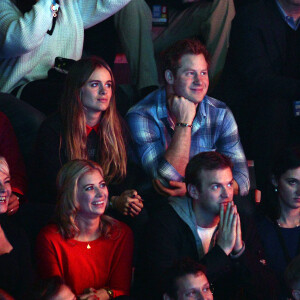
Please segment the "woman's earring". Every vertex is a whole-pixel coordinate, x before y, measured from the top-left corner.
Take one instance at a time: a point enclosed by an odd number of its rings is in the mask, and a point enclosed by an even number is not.
[[[274,190],[277,194],[278,190],[278,189],[276,185],[274,188]]]

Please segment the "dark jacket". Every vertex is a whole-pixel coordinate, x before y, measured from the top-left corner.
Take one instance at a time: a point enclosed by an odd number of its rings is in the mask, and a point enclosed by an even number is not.
[[[10,253],[6,254],[0,255],[0,289],[4,290],[10,294],[16,299],[23,299],[24,294],[26,290],[30,287],[33,281],[34,277],[31,261],[30,250],[30,246],[27,238],[24,232],[18,227],[14,223],[11,219],[13,217],[7,217],[6,214],[0,214],[0,224],[3,230],[8,241],[12,245],[13,249]]]
[[[159,281],[165,270],[170,267],[174,260],[185,257],[189,257],[197,261],[206,266],[208,279],[215,287],[214,299],[274,299],[272,293],[273,276],[263,264],[263,252],[258,240],[254,223],[250,220],[242,219],[243,240],[246,247],[244,253],[238,258],[232,258],[226,255],[224,251],[217,245],[213,245],[207,254],[203,256],[201,240],[197,234],[195,217],[192,208],[190,198],[173,198],[170,205],[166,205],[150,222],[147,237],[147,275],[149,284],[148,288],[151,293],[151,299],[159,299]]]

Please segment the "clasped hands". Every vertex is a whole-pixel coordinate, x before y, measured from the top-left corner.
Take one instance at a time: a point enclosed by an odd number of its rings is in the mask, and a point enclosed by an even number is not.
[[[93,288],[89,288],[84,290],[84,294],[78,296],[78,299],[83,300],[108,300],[110,299],[108,294],[106,290],[102,288],[102,289],[97,290]]]
[[[141,197],[136,190],[126,190],[119,196],[113,196],[111,199],[114,208],[124,215],[129,215],[133,217],[137,216],[141,211],[143,207],[143,201]]]
[[[228,204],[222,203],[220,209],[220,218],[219,229],[217,239],[217,243],[223,250],[227,255],[231,254],[235,255],[239,253],[243,248],[243,243],[241,229],[241,224],[239,215],[237,211],[236,205],[231,200]]]

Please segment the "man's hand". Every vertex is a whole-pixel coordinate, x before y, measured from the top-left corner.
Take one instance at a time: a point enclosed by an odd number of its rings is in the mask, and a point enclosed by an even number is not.
[[[171,113],[175,118],[176,122],[183,123],[192,124],[196,114],[196,110],[197,106],[194,103],[183,97],[179,97],[175,95],[171,95],[168,100],[169,105],[169,109]]]
[[[183,182],[173,181],[169,181],[169,183],[170,187],[166,187],[161,183],[159,179],[155,179],[151,182],[153,182],[153,186],[156,191],[160,194],[167,197],[172,196],[180,197],[186,195],[186,184]]]
[[[101,289],[97,290],[93,288],[89,288],[84,290],[84,294],[80,295],[79,298],[81,300],[109,300],[109,296],[106,290],[105,289]]]
[[[225,204],[221,204],[220,212],[220,216],[219,231],[217,239],[217,243],[223,250],[228,256],[232,251],[236,243],[237,235],[236,229],[237,227],[237,216],[236,207],[233,203],[232,201],[228,203],[227,208],[225,213]]]
[[[137,216],[141,211],[143,207],[143,201],[140,195],[139,196],[136,190],[126,190],[119,196],[112,197],[113,207],[117,209],[118,211],[124,215],[129,215],[133,217]]]
[[[237,212],[237,216],[236,233],[236,242],[233,249],[233,254],[237,254],[242,250],[243,246],[242,234],[241,230],[241,226],[240,217],[238,213]]]
[[[14,214],[18,211],[19,207],[19,198],[13,193],[11,193],[11,194],[8,205],[7,213],[8,215],[12,215]]]

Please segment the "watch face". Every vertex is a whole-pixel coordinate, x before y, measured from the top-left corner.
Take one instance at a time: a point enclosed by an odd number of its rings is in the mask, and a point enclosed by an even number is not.
[[[112,290],[108,288],[104,289],[106,290],[111,300],[112,299],[114,298],[114,294]]]

